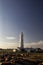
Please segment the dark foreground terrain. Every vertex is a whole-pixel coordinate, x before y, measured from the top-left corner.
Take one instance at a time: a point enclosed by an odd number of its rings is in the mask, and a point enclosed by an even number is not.
[[[35,54],[31,53],[12,53],[14,54],[11,53],[9,54],[4,54],[0,55],[0,65],[43,65],[43,54],[39,53],[33,53]]]

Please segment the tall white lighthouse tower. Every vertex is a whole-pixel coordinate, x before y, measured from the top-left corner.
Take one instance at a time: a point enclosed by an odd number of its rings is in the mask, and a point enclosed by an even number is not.
[[[22,52],[25,52],[26,51],[24,47],[24,37],[23,39],[24,36],[22,31],[20,35],[20,41],[19,39],[20,45],[20,47],[18,47],[18,50]]]

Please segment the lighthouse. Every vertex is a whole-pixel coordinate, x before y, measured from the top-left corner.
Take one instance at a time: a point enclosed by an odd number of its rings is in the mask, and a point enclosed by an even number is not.
[[[20,37],[20,48],[19,46],[17,50],[21,52],[26,52],[26,51],[24,47],[24,36],[23,32],[21,32]]]
[[[24,47],[24,45],[23,42],[24,44],[23,37],[23,32],[21,32],[21,49],[25,48]]]

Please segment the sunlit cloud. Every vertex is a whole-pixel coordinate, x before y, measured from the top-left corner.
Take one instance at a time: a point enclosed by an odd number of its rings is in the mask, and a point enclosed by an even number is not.
[[[6,39],[11,40],[17,39],[14,37],[10,37],[12,36],[8,37],[7,35]]]

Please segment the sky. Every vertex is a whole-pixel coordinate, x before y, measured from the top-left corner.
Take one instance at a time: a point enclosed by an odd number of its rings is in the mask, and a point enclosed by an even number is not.
[[[22,31],[24,35],[24,43],[25,47],[32,47],[30,46],[35,47],[39,47],[43,48],[43,0],[0,0],[0,48],[15,48],[19,46],[19,36]]]

